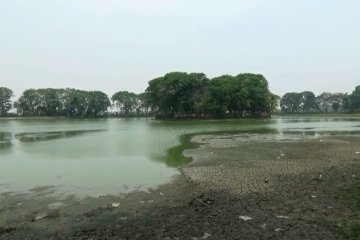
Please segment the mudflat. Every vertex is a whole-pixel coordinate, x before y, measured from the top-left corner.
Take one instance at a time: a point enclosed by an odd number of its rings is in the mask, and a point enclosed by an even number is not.
[[[0,239],[359,239],[360,223],[360,137],[355,135],[325,135],[321,136],[256,134],[234,134],[212,135],[194,135],[191,140],[201,145],[197,148],[183,151],[185,155],[194,158],[192,162],[180,168],[182,175],[175,177],[172,183],[145,192],[141,191],[128,194],[104,196],[97,198],[79,198],[68,196],[63,197],[52,195],[52,187],[35,189],[29,194],[6,193],[0,196]]]

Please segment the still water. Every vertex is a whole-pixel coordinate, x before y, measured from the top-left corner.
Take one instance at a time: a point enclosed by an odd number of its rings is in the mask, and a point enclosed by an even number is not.
[[[183,134],[224,131],[229,132],[235,131],[270,132],[277,134],[297,134],[314,137],[334,131],[351,134],[357,133],[360,129],[360,117],[273,117],[272,119],[258,120],[176,121],[159,121],[148,119],[0,119],[0,193],[9,192],[26,192],[32,189],[47,186],[53,186],[56,194],[84,196],[97,196],[109,194],[125,193],[136,190],[145,190],[168,182],[180,172],[176,168],[184,162],[176,162],[176,158],[169,149],[179,144],[179,139]]]

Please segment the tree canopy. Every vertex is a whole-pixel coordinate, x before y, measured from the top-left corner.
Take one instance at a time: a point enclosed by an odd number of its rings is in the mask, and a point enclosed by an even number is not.
[[[166,115],[173,114],[211,114],[219,116],[225,115],[230,116],[242,116],[243,112],[253,115],[264,113],[269,114],[276,104],[275,96],[268,90],[268,82],[262,75],[256,74],[240,74],[236,76],[224,75],[209,80],[204,73],[171,72],[161,77],[151,80],[146,91],[151,106],[157,113]]]
[[[316,97],[313,92],[307,91],[299,93],[291,92],[284,95],[281,99],[280,103],[281,111],[284,113],[290,113],[313,112],[327,112],[350,111],[360,111],[360,86],[357,86],[354,91],[350,95],[342,93],[333,93],[325,92]]]
[[[87,91],[68,88],[64,89],[45,88],[41,89],[26,89],[13,105],[10,99],[14,96],[12,90],[5,87],[0,87],[0,116],[6,116],[13,106],[16,110],[16,114],[20,116],[55,116],[78,117],[96,117],[111,114],[123,116],[143,116],[156,115],[167,118],[180,117],[205,117],[210,118],[215,117],[270,116],[270,113],[277,111],[279,101],[282,113],[290,113],[360,111],[360,86],[357,86],[351,94],[325,92],[317,96],[312,91],[294,92],[285,93],[282,98],[271,93],[266,78],[260,74],[245,73],[236,75],[223,75],[210,79],[203,73],[171,72],[149,81],[147,89],[142,93],[138,94],[127,91],[119,91],[112,95],[111,102],[107,95],[100,91]],[[110,106],[113,106],[112,111],[108,111]]]
[[[11,89],[4,87],[0,87],[0,116],[5,116],[12,107],[11,99],[13,95],[13,93]]]
[[[15,104],[18,113],[24,116],[52,116],[89,117],[93,117],[105,115],[110,104],[110,101],[108,97],[105,93],[98,91],[85,91],[73,89],[53,89],[50,88],[46,89],[31,89],[24,91],[22,95]]]

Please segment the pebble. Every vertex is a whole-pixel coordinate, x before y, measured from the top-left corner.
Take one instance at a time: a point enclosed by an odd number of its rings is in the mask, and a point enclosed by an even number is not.
[[[121,206],[120,205],[120,203],[115,202],[114,204],[113,202],[111,206],[114,208]]]
[[[248,216],[239,216],[239,219],[241,219],[245,221],[251,220],[252,218]]]
[[[34,219],[34,221],[37,221],[47,217],[47,214],[45,213],[39,213],[41,214],[37,214]]]

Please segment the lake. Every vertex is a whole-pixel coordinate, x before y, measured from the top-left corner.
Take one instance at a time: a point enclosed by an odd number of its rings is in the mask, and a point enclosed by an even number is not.
[[[323,116],[292,116],[286,117],[276,116],[271,119],[247,120],[169,121],[160,121],[149,119],[55,119],[50,118],[8,119],[0,119],[0,193],[9,192],[26,192],[32,189],[51,185],[55,190],[55,194],[85,196],[98,196],[111,194],[126,193],[136,190],[145,190],[169,182],[175,176],[180,174],[177,167],[183,165],[183,161],[177,162],[177,156],[173,156],[169,149],[180,144],[179,139],[181,135],[208,132],[234,132],[238,131],[251,132],[294,135],[306,137],[317,137],[335,132],[343,134],[357,134],[360,130],[360,117],[344,116]]]

